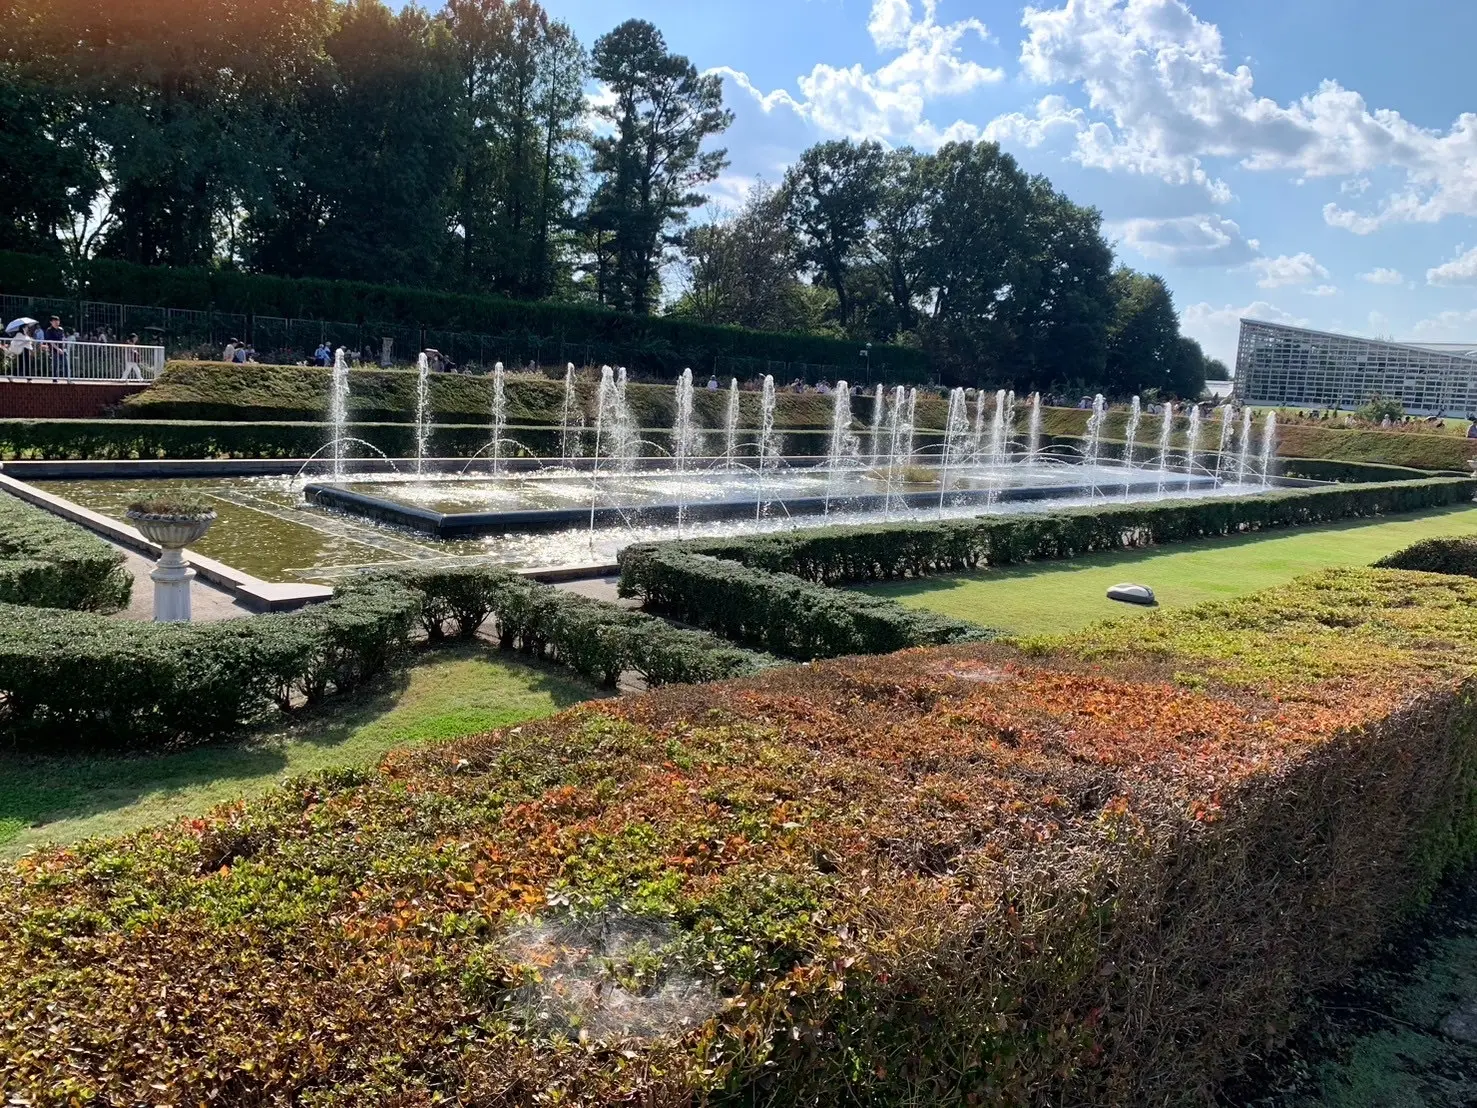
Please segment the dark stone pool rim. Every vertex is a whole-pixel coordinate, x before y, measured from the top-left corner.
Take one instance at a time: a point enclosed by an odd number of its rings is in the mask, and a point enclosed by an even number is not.
[[[593,521],[595,527],[676,522],[680,511],[684,522],[717,521],[753,518],[756,508],[756,500],[712,501],[689,504],[661,503],[638,507],[603,505],[580,507],[502,511],[443,513],[356,491],[333,484],[314,483],[303,488],[309,503],[448,539],[514,532],[552,531],[587,526]],[[1157,476],[1134,481],[1113,481],[1090,487],[1086,485],[1029,486],[994,490],[958,490],[945,497],[948,506],[1077,498],[1093,492],[1109,498],[1158,487]],[[938,506],[939,496],[936,491],[892,495],[876,494],[832,498],[829,503],[834,511],[880,511],[890,504],[922,509]],[[765,502],[767,513],[783,512],[791,516],[821,517],[828,502],[823,496],[774,498]],[[1203,476],[1190,478],[1178,473],[1172,482],[1178,489],[1191,485],[1200,490],[1214,487],[1214,478]]]

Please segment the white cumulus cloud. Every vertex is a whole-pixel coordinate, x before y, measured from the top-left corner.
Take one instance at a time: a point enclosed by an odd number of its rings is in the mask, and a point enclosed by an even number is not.
[[[1477,308],[1463,311],[1449,310],[1420,321],[1413,327],[1416,337],[1432,341],[1477,342]]]
[[[1293,255],[1283,255],[1273,258],[1258,258],[1250,263],[1251,269],[1259,275],[1258,287],[1269,289],[1282,287],[1307,285],[1321,278],[1329,278],[1329,271],[1306,251]],[[1316,295],[1328,295],[1319,291]]]
[[[768,112],[783,108],[794,112],[821,130],[833,134],[933,147],[949,140],[978,138],[981,129],[961,119],[941,128],[928,118],[929,104],[936,99],[959,96],[1004,79],[1003,70],[982,65],[964,56],[963,48],[969,39],[988,40],[988,28],[975,17],[944,24],[937,19],[937,0],[874,0],[867,27],[878,52],[895,56],[874,70],[859,62],[844,68],[821,63],[797,80],[798,96],[783,88],[764,93],[744,73],[724,66],[711,70],[730,79]]]
[[[1361,280],[1371,284],[1380,285],[1400,285],[1404,279],[1402,275],[1398,270],[1387,267],[1377,267],[1370,271],[1359,275]]]
[[[1428,269],[1426,276],[1428,285],[1462,285],[1477,284],[1477,248],[1473,248],[1438,266]]]
[[[1257,300],[1244,306],[1226,305],[1217,308],[1208,302],[1201,302],[1182,309],[1180,317],[1182,331],[1199,342],[1208,355],[1221,359],[1229,366],[1235,367],[1240,320],[1244,318],[1256,319],[1295,326],[1307,326],[1309,321],[1296,316],[1265,300]]]
[[[1198,184],[1219,202],[1231,191],[1206,162],[1223,159],[1250,170],[1284,172],[1297,179],[1348,177],[1345,195],[1358,196],[1369,187],[1367,172],[1394,168],[1404,181],[1369,210],[1356,211],[1330,203],[1323,214],[1329,223],[1363,235],[1392,222],[1433,222],[1455,214],[1477,215],[1477,113],[1462,113],[1445,132],[1420,127],[1390,109],[1371,109],[1360,94],[1331,80],[1287,105],[1258,94],[1248,65],[1229,66],[1218,26],[1197,18],[1182,0],[1068,0],[1058,8],[1025,8],[1020,59],[1024,76],[1042,85],[1077,86],[1085,95],[1085,107],[1055,102],[1049,124],[1073,132],[1076,159],[1089,166],[1155,175],[1173,183]],[[1037,116],[1003,116],[985,130],[1014,135],[1049,126]]]
[[[1246,264],[1257,256],[1259,243],[1244,236],[1236,222],[1215,213],[1158,219],[1136,218],[1109,225],[1107,230],[1123,244],[1151,260],[1178,266],[1233,266]]]

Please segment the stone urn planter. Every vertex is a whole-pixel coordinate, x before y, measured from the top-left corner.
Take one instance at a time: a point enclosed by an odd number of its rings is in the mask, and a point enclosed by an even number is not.
[[[130,506],[126,517],[147,539],[161,547],[161,556],[150,576],[154,584],[154,618],[156,622],[188,622],[191,618],[191,583],[196,574],[188,565],[183,556],[184,549],[201,538],[217,517],[215,511],[194,502],[141,502]]]

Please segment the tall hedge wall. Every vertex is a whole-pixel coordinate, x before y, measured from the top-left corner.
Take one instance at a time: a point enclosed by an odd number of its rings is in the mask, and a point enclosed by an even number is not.
[[[106,613],[119,610],[129,603],[133,580],[120,551],[83,529],[6,493],[0,493],[0,604],[19,605]]]
[[[226,270],[147,267],[101,259],[90,265],[83,290],[70,290],[57,261],[0,251],[0,291],[43,296],[78,295],[82,299],[359,324],[373,322],[502,335],[514,333],[561,339],[570,344],[596,343],[623,346],[644,352],[644,368],[676,373],[685,365],[705,370],[715,357],[759,358],[851,368],[859,363],[856,343],[821,337],[771,333],[700,324],[674,318],[634,316],[580,304],[518,301],[358,282],[281,278]],[[876,346],[870,357],[874,371],[891,381],[927,380],[930,365],[923,351],[893,346]]]

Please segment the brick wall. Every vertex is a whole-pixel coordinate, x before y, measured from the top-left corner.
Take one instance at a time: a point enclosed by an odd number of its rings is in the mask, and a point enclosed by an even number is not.
[[[0,418],[65,419],[88,419],[103,416],[106,410],[117,405],[126,397],[147,387],[143,384],[31,381],[0,381]]]

